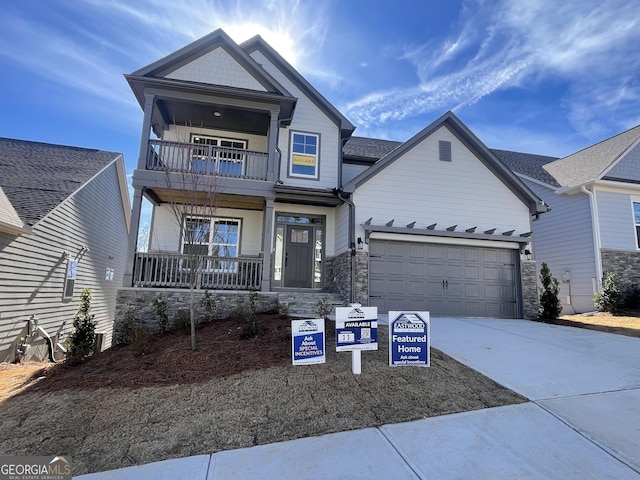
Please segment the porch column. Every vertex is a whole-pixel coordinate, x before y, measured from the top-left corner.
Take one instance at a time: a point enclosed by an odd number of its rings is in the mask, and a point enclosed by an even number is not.
[[[138,163],[137,164],[137,169],[142,170],[146,170],[146,165],[149,145],[149,141],[151,137],[151,131],[153,111],[155,95],[145,94],[144,116],[141,134]]]
[[[268,156],[267,177],[267,181],[275,182],[279,175],[279,172],[275,171],[280,167],[277,161],[276,151],[278,139],[278,121],[279,111],[270,111],[270,123],[268,141]]]
[[[133,286],[133,275],[135,255],[137,244],[142,202],[142,188],[135,188],[134,191],[132,209],[131,220],[127,246],[127,252],[125,273],[123,279],[123,287],[129,287]]]
[[[261,291],[271,291],[271,268],[272,250],[271,245],[273,233],[273,223],[274,203],[274,199],[266,199],[263,218],[262,246],[263,260]]]

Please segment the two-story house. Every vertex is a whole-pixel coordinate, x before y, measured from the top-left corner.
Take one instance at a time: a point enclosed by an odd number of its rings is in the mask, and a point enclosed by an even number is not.
[[[535,298],[535,272],[524,252],[530,247],[531,221],[547,210],[543,202],[489,151],[456,116],[448,112],[405,143],[372,162],[369,157],[344,162],[345,145],[356,128],[306,80],[259,36],[238,45],[220,29],[160,60],[125,76],[144,112],[139,158],[133,177],[132,227],[128,243],[128,263],[123,290],[139,296],[153,288],[184,288],[189,267],[186,255],[201,254],[197,288],[213,290],[259,290],[264,293],[335,292],[344,300],[379,306],[384,311],[393,308],[421,309],[444,315],[532,316],[535,306],[527,306],[524,298]],[[148,251],[139,251],[137,240],[143,197],[154,204]],[[174,205],[191,203],[196,206],[177,215]],[[193,241],[193,232],[205,233],[198,241]]]

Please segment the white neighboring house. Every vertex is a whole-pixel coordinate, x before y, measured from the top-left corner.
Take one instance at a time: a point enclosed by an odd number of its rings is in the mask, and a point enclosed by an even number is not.
[[[355,127],[285,60],[259,36],[238,45],[220,29],[126,77],[144,113],[140,154],[132,182],[134,195],[126,272],[118,310],[124,312],[132,305],[149,304],[155,295],[177,296],[186,286],[185,252],[195,250],[207,257],[197,279],[199,290],[257,290],[276,295],[333,292],[344,300],[380,306],[381,311],[402,308],[429,310],[439,315],[484,315],[514,317],[536,316],[535,266],[524,254],[531,240],[531,222],[547,208],[529,188],[497,159],[453,113],[447,113],[404,144],[351,137]],[[213,216],[193,213],[177,222],[168,205],[188,197],[178,178],[182,175],[214,177],[220,206]],[[137,246],[142,198],[154,204],[148,251]],[[185,240],[181,226],[209,233],[207,238],[196,245]],[[396,275],[409,279],[399,286]],[[145,321],[153,323],[153,316],[148,312]]]
[[[71,333],[73,316],[77,312],[81,290],[87,286],[93,293],[93,307],[102,348],[110,346],[117,288],[121,285],[125,265],[126,247],[130,217],[130,207],[123,158],[119,153],[5,138],[0,138],[0,361],[14,361],[17,349],[25,353],[17,356],[27,359],[45,359],[50,357],[48,336],[55,343],[63,333]]]
[[[624,285],[640,284],[640,125],[561,159],[493,149],[497,157],[510,167],[537,195],[548,203],[552,211],[535,223],[533,242],[537,263],[546,262],[560,282],[560,295],[565,313],[594,311],[593,295],[601,285],[603,275],[608,272],[619,272]]]

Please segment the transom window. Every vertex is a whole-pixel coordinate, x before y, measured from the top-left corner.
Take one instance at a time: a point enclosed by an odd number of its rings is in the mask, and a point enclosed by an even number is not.
[[[636,236],[637,248],[639,248],[640,250],[640,202],[633,202],[634,223],[635,223]]]
[[[291,137],[291,147],[289,172],[290,176],[294,176],[312,178],[318,178],[318,158],[319,136],[315,134],[292,132]]]
[[[240,227],[241,223],[239,219],[231,219],[196,217],[186,217],[182,247],[183,254],[190,254],[216,257],[206,260],[206,265],[202,265],[203,268],[218,271],[235,271],[237,267],[237,261],[229,260],[239,256]]]
[[[222,175],[235,176],[239,176],[243,175],[246,154],[240,150],[247,150],[247,143],[245,140],[231,139],[209,136],[199,135],[192,135],[192,143],[203,145],[201,148],[194,148],[192,159],[192,170],[202,173],[217,173]]]

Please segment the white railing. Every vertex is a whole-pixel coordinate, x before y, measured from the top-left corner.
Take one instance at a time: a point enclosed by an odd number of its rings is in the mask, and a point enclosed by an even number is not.
[[[224,289],[240,290],[259,289],[261,282],[263,259],[259,257],[230,257],[196,256],[185,254],[145,252],[138,252],[135,256],[133,286],[140,287],[188,288],[193,284],[198,289],[209,289],[213,290]]]
[[[268,153],[235,148],[157,140],[149,140],[149,146],[146,165],[147,170],[154,170],[174,172],[193,172],[205,174],[261,180],[267,180]]]

